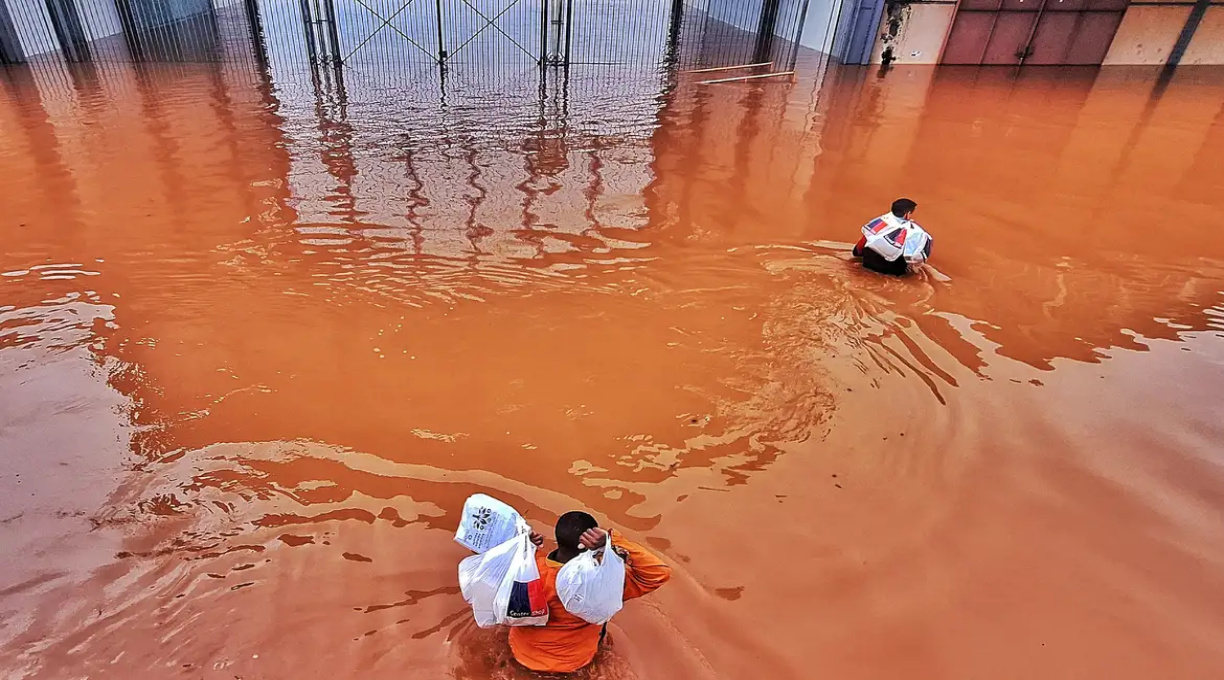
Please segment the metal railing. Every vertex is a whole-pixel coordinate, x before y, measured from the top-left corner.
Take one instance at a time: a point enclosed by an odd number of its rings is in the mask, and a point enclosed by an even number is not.
[[[807,0],[0,0],[0,64],[62,62],[196,62],[241,60],[285,70],[318,68],[379,70],[431,66],[440,70],[459,65],[534,65],[541,66],[622,65],[689,68],[767,62],[777,71],[794,64]]]

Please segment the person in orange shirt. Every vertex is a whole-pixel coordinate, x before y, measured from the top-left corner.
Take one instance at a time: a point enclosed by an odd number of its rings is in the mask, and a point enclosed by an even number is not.
[[[588,623],[565,609],[557,595],[556,578],[561,566],[584,550],[605,545],[606,533],[591,515],[578,511],[564,513],[557,521],[554,534],[559,547],[548,555],[538,551],[536,557],[549,608],[549,620],[545,626],[510,628],[509,641],[512,652],[519,664],[533,671],[553,673],[570,673],[587,666],[594,658],[605,635],[606,627]],[[612,533],[612,548],[625,560],[624,600],[636,598],[656,590],[670,579],[671,569],[663,561],[640,546]],[[532,531],[531,540],[538,547],[544,543],[544,536]]]

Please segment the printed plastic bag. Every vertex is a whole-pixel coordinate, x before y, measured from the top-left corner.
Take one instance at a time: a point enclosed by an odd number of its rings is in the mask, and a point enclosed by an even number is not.
[[[624,560],[612,549],[611,534],[609,530],[606,544],[602,549],[585,551],[562,566],[556,578],[556,589],[560,600],[568,612],[592,624],[602,625],[611,619],[623,606],[625,570]],[[597,552],[602,554],[601,559],[597,559]]]
[[[865,247],[870,248],[887,260],[894,261],[903,256],[908,264],[914,265],[923,263],[930,255],[933,239],[917,222],[897,217],[890,213],[886,214],[874,219],[862,227],[862,233],[866,238]]]
[[[455,541],[475,552],[480,553],[505,542],[521,533],[529,533],[530,529],[519,513],[509,505],[483,494],[474,494],[465,501],[461,519],[454,538]]]
[[[458,571],[461,592],[465,600],[471,605],[476,623],[481,629],[498,625],[519,626],[543,626],[548,622],[549,614],[543,583],[540,577],[536,560],[536,548],[530,541],[529,534],[521,534],[483,552],[461,560]]]

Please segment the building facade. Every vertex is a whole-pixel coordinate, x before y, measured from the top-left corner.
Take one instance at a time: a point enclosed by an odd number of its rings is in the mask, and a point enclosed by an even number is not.
[[[805,34],[804,46],[826,51],[845,63],[886,63],[994,65],[1184,65],[1224,64],[1224,0],[840,0],[831,11],[828,3],[812,2],[808,21],[828,20],[832,10],[831,30],[817,39]]]

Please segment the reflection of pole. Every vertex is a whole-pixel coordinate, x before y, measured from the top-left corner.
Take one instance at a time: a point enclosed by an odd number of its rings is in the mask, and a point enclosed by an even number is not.
[[[598,217],[597,212],[599,199],[603,197],[605,191],[602,173],[603,162],[599,155],[602,144],[597,140],[590,150],[590,159],[589,170],[591,178],[590,184],[585,192],[587,201],[585,216],[590,224],[589,230],[599,234],[603,226]]]
[[[333,94],[339,116],[333,116],[332,107],[325,105],[322,89],[316,87],[316,114],[318,118],[321,144],[321,161],[328,172],[336,181],[333,214],[340,216],[348,223],[357,223],[359,214],[356,208],[356,198],[352,190],[354,179],[358,174],[352,143],[353,129],[346,119],[347,96],[342,84],[336,82],[337,88]]]
[[[465,136],[463,141],[468,143],[464,147],[464,156],[470,168],[467,178],[467,183],[475,193],[466,197],[469,209],[465,234],[473,249],[473,264],[478,263],[478,257],[481,252],[479,243],[482,239],[493,233],[492,229],[478,222],[478,211],[483,206],[488,194],[487,190],[478,183],[481,177],[476,148],[471,145],[471,137]]]
[[[77,7],[73,0],[45,0],[46,7],[65,60],[72,62],[86,61],[90,59],[90,53],[86,36]]]
[[[423,192],[424,185],[413,163],[413,152],[409,149],[404,150],[404,159],[407,177],[411,183],[408,192],[409,202],[405,212],[405,218],[409,225],[415,253],[419,255],[423,248],[423,226],[417,212],[418,208],[428,206],[430,202]]]
[[[260,124],[255,131],[261,136],[260,143],[254,146],[239,146],[239,149],[258,148],[261,162],[244,164],[249,168],[260,171],[260,181],[251,183],[271,188],[259,190],[273,192],[271,199],[275,207],[270,213],[277,226],[297,222],[297,211],[290,202],[291,184],[289,179],[292,169],[291,142],[285,135],[285,119],[279,114],[282,104],[276,97],[270,74],[266,69],[261,69],[257,75],[256,89],[259,95],[258,105],[255,109],[257,118]]]
[[[16,64],[25,62],[25,57],[13,21],[6,4],[0,0],[0,65]]]

